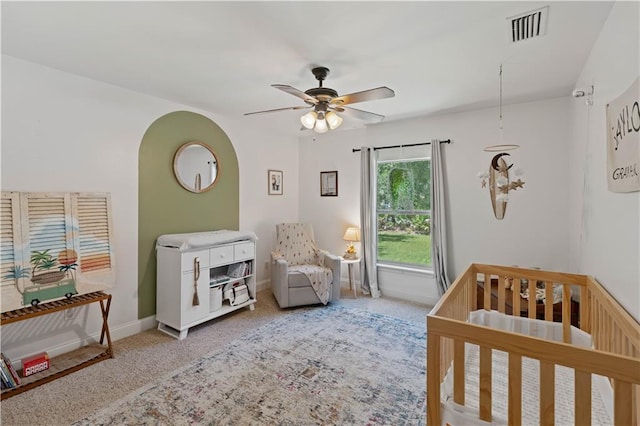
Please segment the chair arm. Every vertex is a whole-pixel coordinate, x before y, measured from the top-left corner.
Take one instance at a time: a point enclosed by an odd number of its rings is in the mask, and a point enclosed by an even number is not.
[[[341,276],[341,257],[332,254],[326,251],[322,250],[324,257],[324,266],[330,268],[333,274],[333,280],[332,284],[331,301],[339,300],[340,296]]]
[[[288,265],[285,259],[279,253],[271,252],[271,263],[270,267],[271,277],[271,285],[272,291],[280,306],[288,306]]]

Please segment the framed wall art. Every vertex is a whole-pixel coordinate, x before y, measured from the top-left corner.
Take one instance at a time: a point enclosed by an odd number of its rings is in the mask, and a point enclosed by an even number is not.
[[[278,170],[268,170],[268,195],[283,195],[283,172]]]
[[[338,196],[338,171],[327,171],[320,173],[320,196]]]

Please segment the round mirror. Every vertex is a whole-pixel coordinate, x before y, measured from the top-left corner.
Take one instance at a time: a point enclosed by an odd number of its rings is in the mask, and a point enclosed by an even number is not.
[[[180,185],[189,191],[196,193],[200,193],[210,190],[214,185],[219,174],[219,163],[212,149],[203,142],[193,141],[184,144],[178,149],[174,157],[173,167],[175,176]]]

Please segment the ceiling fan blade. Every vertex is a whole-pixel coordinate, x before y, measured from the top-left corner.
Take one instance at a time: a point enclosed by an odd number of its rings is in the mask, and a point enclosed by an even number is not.
[[[354,93],[340,96],[332,99],[331,104],[340,106],[360,102],[369,101],[393,97],[395,96],[395,92],[391,89],[385,86]]]
[[[267,110],[252,112],[243,114],[246,115],[244,116],[258,114],[275,112],[289,110],[296,110],[312,108],[314,106],[310,105],[307,105],[303,106],[298,106],[282,108]]]
[[[278,89],[295,96],[300,98],[304,100],[305,102],[310,103],[315,105],[318,102],[317,99],[309,95],[304,92],[292,87],[287,85],[278,84],[274,84],[270,86]]]
[[[329,109],[339,112],[343,115],[347,116],[361,120],[372,123],[380,122],[384,120],[385,116],[378,114],[370,112],[348,107],[337,107]]]

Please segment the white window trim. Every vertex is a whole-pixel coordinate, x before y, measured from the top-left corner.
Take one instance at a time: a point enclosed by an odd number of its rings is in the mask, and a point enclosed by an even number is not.
[[[412,266],[406,265],[396,264],[385,262],[381,262],[379,261],[376,266],[381,269],[394,270],[412,273],[417,275],[434,276],[433,269],[431,268],[420,268]]]

